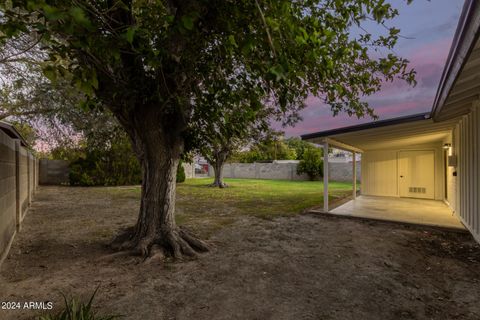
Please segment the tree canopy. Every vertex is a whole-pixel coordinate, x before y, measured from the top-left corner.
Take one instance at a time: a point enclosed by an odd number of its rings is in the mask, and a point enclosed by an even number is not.
[[[92,97],[96,96],[113,108],[132,109],[132,94],[165,106],[183,105],[182,115],[205,119],[213,118],[224,110],[221,106],[191,107],[205,105],[207,94],[223,94],[226,88],[235,88],[241,100],[248,97],[252,110],[262,107],[260,102],[268,102],[276,107],[281,121],[293,120],[308,93],[319,96],[332,107],[334,113],[344,111],[352,115],[374,114],[372,109],[360,99],[379,90],[383,81],[390,81],[397,77],[413,82],[414,72],[407,68],[407,60],[390,53],[384,56],[369,54],[369,48],[393,48],[399,36],[399,30],[391,26],[384,35],[376,37],[364,31],[352,38],[350,30],[368,20],[384,24],[399,13],[383,0],[296,1],[181,1],[44,1],[7,1],[2,7],[4,17],[2,26],[3,40],[24,31],[35,34],[50,51],[49,59],[52,63],[44,66],[44,72],[52,81],[68,74],[76,85]]]

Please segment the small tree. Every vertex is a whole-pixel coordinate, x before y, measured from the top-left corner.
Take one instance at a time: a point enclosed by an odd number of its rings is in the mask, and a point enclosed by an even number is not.
[[[304,174],[304,173],[308,175],[311,181],[315,180],[318,176],[323,176],[323,168],[322,153],[320,149],[314,148],[309,148],[304,151],[303,157],[303,161],[302,159],[298,165],[297,170],[297,174]]]
[[[256,140],[262,133],[269,131],[268,122],[270,114],[268,109],[253,109],[249,107],[244,107],[243,102],[248,103],[243,98],[237,97],[231,92],[219,96],[218,91],[210,98],[212,104],[217,103],[221,103],[225,106],[229,106],[222,114],[212,115],[210,123],[204,123],[200,126],[194,125],[191,131],[197,134],[189,140],[195,145],[190,148],[201,154],[212,166],[214,171],[214,182],[209,186],[223,188],[227,186],[223,179],[222,173],[224,165],[232,155],[234,153],[252,141]],[[234,94],[240,94],[238,91]]]
[[[305,151],[311,149],[316,149],[316,147],[312,144],[297,137],[293,137],[286,139],[285,142],[289,148],[295,150],[296,156],[296,160],[303,160]]]

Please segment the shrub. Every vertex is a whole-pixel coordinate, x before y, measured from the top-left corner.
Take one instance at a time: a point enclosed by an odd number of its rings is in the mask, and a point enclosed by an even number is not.
[[[320,149],[314,148],[309,148],[304,151],[303,156],[303,160],[300,161],[297,168],[297,174],[307,174],[311,180],[316,180],[314,179],[320,176],[323,176],[323,167],[322,154]]]
[[[184,169],[183,165],[183,161],[180,161],[178,165],[176,177],[176,181],[177,183],[181,183],[185,181],[186,179],[185,169]]]
[[[78,159],[70,163],[70,167],[69,180],[71,185],[78,186],[107,186],[140,184],[142,179],[141,172],[141,168],[135,156],[132,151],[128,141],[117,141],[108,148],[102,149],[95,149],[86,151],[85,156]]]
[[[100,316],[96,316],[96,315],[92,308],[92,304],[96,293],[98,289],[98,287],[91,297],[88,303],[81,303],[74,299],[69,300],[68,302],[64,295],[65,309],[54,315],[48,315],[40,316],[38,320],[111,320],[120,318],[121,317],[116,315]]]

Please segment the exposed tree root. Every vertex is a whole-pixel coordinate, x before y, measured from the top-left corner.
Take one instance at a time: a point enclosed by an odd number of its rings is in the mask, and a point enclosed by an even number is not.
[[[198,253],[210,251],[208,245],[203,241],[199,239],[184,229],[180,228],[163,232],[155,236],[145,237],[138,237],[135,233],[133,228],[129,228],[117,236],[111,244],[112,248],[121,252],[125,252],[142,257],[148,262],[159,262],[171,257],[176,260],[181,260],[185,258],[196,258]]]
[[[207,185],[210,187],[226,188],[229,186],[226,183],[222,182],[223,183],[214,182],[214,183]]]

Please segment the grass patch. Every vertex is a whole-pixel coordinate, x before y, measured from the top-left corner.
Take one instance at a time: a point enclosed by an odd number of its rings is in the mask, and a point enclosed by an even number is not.
[[[241,216],[252,216],[264,219],[272,219],[278,217],[296,215],[311,207],[323,205],[323,183],[319,181],[260,180],[256,179],[224,179],[230,187],[224,189],[214,188],[207,186],[212,182],[212,178],[198,178],[196,179],[188,179],[185,183],[177,184],[177,196],[176,219],[178,224],[196,226],[200,224],[206,227],[202,232],[208,235],[217,230],[232,223]],[[352,183],[332,182],[329,185],[330,201],[334,201],[351,195]],[[140,198],[140,187],[105,188],[104,190],[118,199],[135,198]]]
[[[321,205],[323,201],[323,183],[319,181],[296,181],[274,180],[242,179],[224,179],[230,187],[223,189],[212,188],[207,186],[211,181],[210,177],[202,179],[190,179],[186,183],[178,185],[177,191],[178,203],[180,207],[188,206],[191,211],[196,207],[201,206],[204,210],[210,207],[215,208],[229,207],[225,212],[232,210],[237,214],[254,216],[268,219],[280,216],[285,216],[297,214],[310,207]],[[351,194],[352,187],[351,183],[342,183],[334,182],[329,185],[331,201]]]

